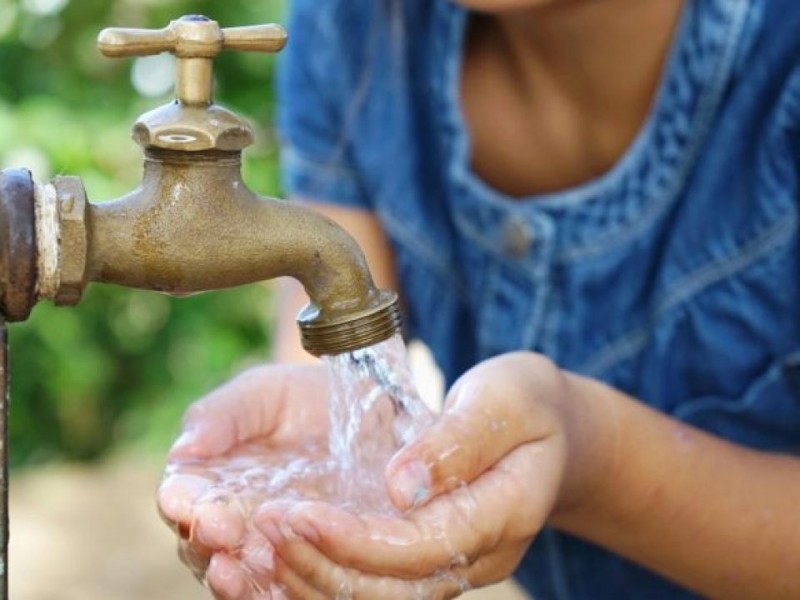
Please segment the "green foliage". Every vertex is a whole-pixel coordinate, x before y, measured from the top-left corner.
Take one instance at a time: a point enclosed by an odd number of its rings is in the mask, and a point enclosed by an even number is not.
[[[47,305],[39,306],[30,322],[11,328],[12,417],[11,422],[12,462],[16,465],[59,458],[92,459],[102,456],[115,442],[134,442],[161,453],[175,434],[187,404],[234,373],[266,357],[269,306],[263,285],[183,299],[171,299],[158,294],[94,286],[77,309],[60,309]]]
[[[12,463],[17,466],[57,459],[95,459],[119,444],[137,444],[162,453],[177,430],[181,415],[188,403],[242,368],[266,358],[269,338],[269,293],[263,285],[176,300],[152,293],[93,286],[80,306],[69,310],[40,305],[29,322],[11,327],[12,416],[10,425]],[[130,126],[139,114],[171,99],[169,93],[154,99],[138,95],[131,79],[132,61],[104,59],[95,48],[96,33],[105,26],[158,27],[183,14],[206,14],[227,26],[282,20],[281,0],[258,2],[247,0],[44,0],[0,0],[0,167],[28,167],[40,181],[60,173],[80,175],[93,201],[117,197],[131,189],[141,177],[141,150],[129,140]],[[257,128],[259,143],[246,152],[245,177],[252,189],[267,195],[279,194],[275,143],[271,130],[274,98],[270,89],[275,59],[262,56],[226,55],[217,60],[217,101],[246,116]]]

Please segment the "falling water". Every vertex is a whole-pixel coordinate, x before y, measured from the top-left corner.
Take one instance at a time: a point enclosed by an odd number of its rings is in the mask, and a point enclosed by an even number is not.
[[[391,511],[383,477],[383,471],[389,460],[397,450],[418,436],[432,421],[433,415],[417,394],[408,363],[405,345],[398,335],[386,342],[353,352],[326,358],[331,381],[330,409],[331,427],[329,446],[331,458],[337,469],[338,497],[339,501],[363,510]]]

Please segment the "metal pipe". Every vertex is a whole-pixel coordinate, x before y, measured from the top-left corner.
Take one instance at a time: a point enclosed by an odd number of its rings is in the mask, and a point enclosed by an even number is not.
[[[37,287],[37,245],[35,191],[30,172],[24,169],[10,169],[0,172],[0,463],[0,554],[0,600],[8,599],[9,532],[8,477],[9,454],[8,437],[9,395],[8,344],[6,322],[26,320],[36,301]]]
[[[0,470],[0,600],[6,600],[8,596],[8,568],[9,518],[8,451],[9,382],[8,359],[8,344],[7,331],[3,317],[0,312],[0,459],[2,463]]]

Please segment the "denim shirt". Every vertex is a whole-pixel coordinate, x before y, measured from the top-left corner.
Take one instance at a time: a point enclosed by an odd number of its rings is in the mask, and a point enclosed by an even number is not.
[[[600,177],[575,188],[518,200],[506,197],[482,181],[470,168],[470,140],[459,105],[459,79],[467,13],[446,0],[291,0],[290,41],[279,73],[284,180],[288,194],[375,212],[394,249],[409,333],[428,344],[450,383],[476,362],[510,350],[529,349],[547,354],[563,368],[602,380],[667,414],[735,442],[759,449],[792,453],[800,452],[800,264],[798,250],[798,163],[800,138],[800,8],[795,0],[687,0],[651,114],[631,146],[612,169]],[[596,546],[549,529],[538,537],[517,571],[518,581],[539,600],[692,598],[696,596]]]

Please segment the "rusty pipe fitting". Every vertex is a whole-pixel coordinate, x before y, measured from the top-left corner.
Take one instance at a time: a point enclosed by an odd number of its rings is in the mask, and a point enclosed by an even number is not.
[[[34,185],[30,172],[24,169],[11,169],[0,172],[0,310],[8,321],[13,322],[26,320],[36,302],[37,259]]]
[[[59,284],[53,299],[57,306],[74,306],[80,302],[87,283],[88,234],[87,227],[89,205],[84,187],[80,179],[76,177],[61,176],[56,178],[53,183],[56,194],[59,218],[60,249],[58,278]]]
[[[52,183],[38,184],[32,180],[30,172],[24,169],[13,169],[0,172],[0,310],[10,322],[26,320],[39,300],[51,300],[62,306],[77,304],[81,299],[85,285],[87,242],[87,199],[80,180],[75,177],[57,177]]]
[[[86,283],[85,279],[87,246],[86,217],[87,201],[81,180],[75,177],[57,177],[50,183],[35,185],[35,204],[37,248],[37,277],[36,300],[51,300],[60,306],[71,306],[80,302]]]

